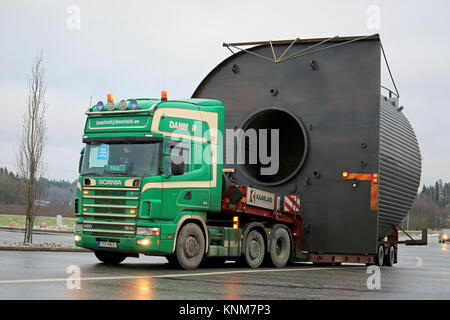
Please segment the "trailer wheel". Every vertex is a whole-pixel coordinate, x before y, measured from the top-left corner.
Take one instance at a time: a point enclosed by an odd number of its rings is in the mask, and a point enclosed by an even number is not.
[[[248,267],[254,268],[258,268],[262,263],[264,259],[266,251],[265,248],[265,242],[263,237],[260,232],[256,230],[252,230],[247,236],[245,243],[245,260]]]
[[[276,268],[281,268],[285,266],[289,260],[290,255],[291,251],[291,245],[290,236],[286,229],[282,227],[278,227],[273,231],[272,236],[270,243],[270,254],[271,262]]]
[[[178,235],[178,239],[176,245],[176,254],[177,260],[180,266],[184,269],[194,269],[198,267],[202,261],[204,255],[205,249],[205,241],[203,233],[199,226],[194,223],[189,223],[182,227],[182,228]]]
[[[388,253],[388,255],[384,257],[384,264],[387,266],[392,267],[395,263],[395,248],[392,244],[389,248]]]
[[[127,256],[125,254],[113,252],[103,251],[94,251],[94,253],[97,258],[97,259],[106,264],[115,265],[119,264],[124,261]]]
[[[378,247],[377,252],[377,254],[375,258],[375,264],[378,266],[383,266],[384,260],[384,255],[385,257],[384,250],[384,246],[380,244]]]

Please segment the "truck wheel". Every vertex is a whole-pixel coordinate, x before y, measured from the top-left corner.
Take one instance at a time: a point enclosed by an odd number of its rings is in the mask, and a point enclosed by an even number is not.
[[[180,266],[184,269],[194,269],[198,267],[202,261],[204,255],[205,249],[205,240],[202,231],[199,226],[194,223],[188,223],[183,227],[179,233],[178,238],[176,245],[176,254],[177,260]]]
[[[262,263],[264,259],[266,251],[265,248],[265,244],[264,239],[260,232],[256,230],[252,230],[247,236],[245,243],[245,260],[248,267],[254,268],[258,268]]]
[[[384,251],[384,247],[383,245],[379,245],[377,250],[377,254],[375,258],[375,264],[378,266],[383,266],[384,260],[384,255],[385,257]]]
[[[97,258],[97,259],[106,264],[116,265],[122,263],[120,262],[124,261],[127,256],[125,254],[113,252],[101,251],[94,251],[94,253]]]
[[[289,260],[290,255],[291,251],[291,247],[290,236],[286,229],[282,227],[278,227],[273,231],[272,236],[270,243],[270,256],[272,264],[277,268],[281,268],[285,266]]]
[[[387,266],[392,267],[395,263],[395,248],[392,244],[389,248],[388,253],[388,255],[384,257],[384,264]]]

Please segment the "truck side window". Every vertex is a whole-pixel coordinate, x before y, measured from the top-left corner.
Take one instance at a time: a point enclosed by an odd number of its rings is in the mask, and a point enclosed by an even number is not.
[[[184,164],[184,172],[189,172],[190,154],[190,143],[172,140],[167,140],[165,146],[164,150],[166,154],[170,153],[178,156],[183,158]],[[164,174],[171,174],[171,165],[170,156],[165,155],[164,160]]]

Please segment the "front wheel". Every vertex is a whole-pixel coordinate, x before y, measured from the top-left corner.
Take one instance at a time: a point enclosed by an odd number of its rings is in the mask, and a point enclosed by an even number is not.
[[[113,252],[103,251],[94,251],[94,253],[97,258],[97,259],[106,264],[115,265],[119,264],[124,261],[127,256],[125,254]]]
[[[252,268],[256,268],[260,267],[264,259],[265,253],[266,252],[265,247],[265,242],[263,237],[260,232],[256,230],[252,230],[247,236],[245,243],[245,261],[247,265]]]
[[[189,223],[183,226],[178,236],[178,239],[176,245],[176,257],[179,265],[184,269],[194,269],[198,267],[202,261],[204,255],[205,249],[205,241],[203,233],[199,226],[194,223]]]

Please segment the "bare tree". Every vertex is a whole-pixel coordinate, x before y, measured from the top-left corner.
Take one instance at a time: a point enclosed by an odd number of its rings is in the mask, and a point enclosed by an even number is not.
[[[26,218],[24,243],[32,243],[32,234],[37,207],[36,198],[37,183],[43,175],[44,171],[43,154],[46,143],[46,134],[47,130],[45,117],[46,107],[45,99],[46,87],[44,74],[45,70],[43,66],[43,53],[42,49],[36,57],[32,66],[32,73],[29,82],[29,90],[26,110],[23,116],[22,131],[20,138],[19,147],[16,151],[16,163],[19,175],[23,182]]]

